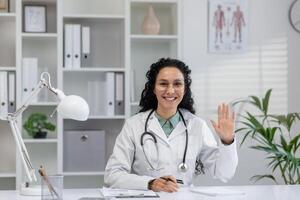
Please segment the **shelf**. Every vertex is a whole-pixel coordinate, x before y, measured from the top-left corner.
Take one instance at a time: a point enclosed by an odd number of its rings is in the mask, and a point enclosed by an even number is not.
[[[0,178],[15,178],[16,176],[16,174],[14,173],[0,173]]]
[[[139,106],[139,102],[130,102],[130,105],[133,106]]]
[[[0,20],[2,18],[15,18],[16,16],[16,14],[14,13],[0,13]],[[7,19],[5,19],[5,20],[6,20]]]
[[[37,3],[42,4],[40,3],[47,4],[56,4],[56,0],[23,0],[23,3]]]
[[[126,70],[123,68],[116,68],[112,67],[104,68],[97,67],[99,68],[93,67],[83,67],[79,69],[65,69],[64,67],[63,71],[66,72],[123,72]]]
[[[127,118],[123,115],[108,116],[101,115],[98,115],[94,116],[89,116],[88,119],[124,119]]]
[[[101,176],[104,175],[105,172],[103,171],[99,172],[63,172],[63,175],[66,176],[92,176],[97,175]]]
[[[22,36],[24,38],[55,38],[57,37],[57,33],[24,33],[23,31]]]
[[[16,71],[16,67],[8,67],[10,66],[6,67],[1,67],[0,65],[0,71]]]
[[[132,0],[129,2],[134,3],[176,3],[179,1],[177,0]]]
[[[139,40],[150,40],[165,41],[169,41],[176,40],[178,39],[177,35],[131,35],[131,39],[134,40],[138,41]]]
[[[23,139],[24,141],[24,143],[57,143],[58,141],[58,139]]]
[[[37,103],[32,103],[28,105],[30,106],[57,106],[58,104],[58,102],[35,102]]]
[[[121,20],[125,19],[125,16],[123,15],[93,15],[85,14],[81,14],[79,15],[64,15],[63,17],[66,19],[123,19]]]

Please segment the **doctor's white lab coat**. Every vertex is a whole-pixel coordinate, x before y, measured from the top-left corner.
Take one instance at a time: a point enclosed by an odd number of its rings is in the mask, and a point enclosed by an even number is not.
[[[178,170],[178,165],[182,163],[185,145],[186,134],[185,132],[186,128],[181,120],[172,132],[169,137],[167,137],[153,112],[148,122],[147,131],[153,133],[157,140],[158,148],[156,148],[152,138],[148,135],[144,137],[144,150],[149,160],[156,170],[152,169],[146,160],[141,144],[141,136],[144,132],[144,129],[147,117],[150,111],[139,113],[126,120],[125,124],[116,140],[113,152],[108,161],[105,171],[104,181],[106,186],[114,188],[141,189],[147,189],[148,182],[155,178],[166,175],[173,175],[175,178],[183,180],[185,185],[192,184],[192,180],[194,175],[195,164],[197,156],[199,155],[206,171],[210,173],[215,178],[217,178],[225,182],[232,178],[236,169],[238,161],[236,146],[236,141],[229,145],[224,145],[220,142],[217,143],[211,131],[207,125],[203,120],[186,110],[180,109],[183,115],[188,129],[188,145],[186,157],[186,163],[188,166],[188,171],[183,173]],[[157,149],[159,156],[157,158]]]

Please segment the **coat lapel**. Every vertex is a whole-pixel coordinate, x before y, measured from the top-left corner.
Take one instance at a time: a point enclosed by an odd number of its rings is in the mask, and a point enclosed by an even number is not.
[[[180,109],[180,110],[183,115],[183,118],[185,119],[181,119],[181,120],[177,125],[170,135],[169,137],[169,141],[173,140],[175,138],[178,136],[182,135],[180,134],[185,134],[186,129],[189,127],[189,123],[191,118],[191,116],[188,111],[184,110],[185,109]],[[187,126],[186,128],[182,120],[185,120],[185,122]]]
[[[185,134],[186,127],[185,127],[183,122],[181,121],[180,121],[175,128],[171,133],[169,137],[169,140],[171,140],[178,136],[182,134]]]
[[[167,137],[158,121],[158,120],[154,115],[153,113],[149,120],[148,125],[148,126],[147,130],[153,133],[158,137],[167,143],[168,143],[168,141]]]

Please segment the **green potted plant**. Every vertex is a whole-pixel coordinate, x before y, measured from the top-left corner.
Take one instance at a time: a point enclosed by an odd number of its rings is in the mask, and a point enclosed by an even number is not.
[[[274,182],[278,183],[274,175],[277,170],[285,184],[300,184],[300,159],[299,155],[300,139],[300,132],[294,133],[292,128],[300,119],[299,113],[277,114],[269,114],[269,101],[272,91],[270,88],[262,99],[256,96],[250,96],[247,100],[236,102],[241,103],[249,104],[257,110],[254,114],[247,110],[239,116],[240,120],[237,121],[241,126],[236,131],[236,133],[244,134],[241,144],[242,145],[246,139],[251,139],[257,141],[249,148],[264,152],[268,161],[268,167],[270,170],[270,174],[255,175],[250,179],[257,181],[264,178],[272,179]]]
[[[32,113],[29,117],[27,121],[23,124],[23,128],[27,131],[28,134],[34,138],[46,138],[47,134],[47,131],[45,130],[53,131],[56,129],[55,125],[50,122],[47,121],[47,117],[45,114],[41,113]]]

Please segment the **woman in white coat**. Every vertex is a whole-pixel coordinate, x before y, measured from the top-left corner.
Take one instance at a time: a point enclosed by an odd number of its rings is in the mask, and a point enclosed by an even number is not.
[[[217,142],[205,121],[194,115],[195,111],[193,107],[194,103],[190,87],[191,85],[190,71],[187,65],[177,59],[163,58],[151,65],[150,69],[147,73],[147,82],[141,96],[140,104],[141,108],[139,113],[126,120],[123,128],[116,140],[113,152],[108,161],[105,171],[104,181],[106,186],[116,188],[139,189],[150,189],[154,191],[158,191],[173,192],[178,190],[178,183],[186,185],[192,184],[192,180],[195,175],[195,171],[203,168],[210,173],[213,177],[218,178],[224,182],[233,177],[238,161],[235,141],[234,138],[234,114],[229,110],[228,105],[223,104],[218,106],[218,118],[217,122],[212,121],[212,124],[220,140]]]

